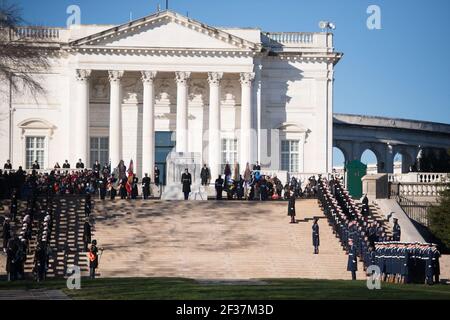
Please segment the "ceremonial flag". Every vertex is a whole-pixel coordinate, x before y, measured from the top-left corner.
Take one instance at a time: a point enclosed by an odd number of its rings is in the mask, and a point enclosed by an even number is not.
[[[127,193],[130,194],[131,194],[133,180],[134,176],[133,171],[133,160],[130,160],[130,164],[128,170],[128,178],[126,186]]]

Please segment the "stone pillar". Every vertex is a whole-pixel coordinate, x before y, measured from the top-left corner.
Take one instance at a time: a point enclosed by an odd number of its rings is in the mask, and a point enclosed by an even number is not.
[[[144,177],[147,172],[153,183],[154,179],[155,153],[155,149],[154,106],[154,80],[157,74],[155,71],[142,71],[143,91],[143,121],[142,156],[142,177]]]
[[[188,152],[188,83],[190,76],[190,72],[176,72],[177,91],[176,130],[176,152]]]
[[[87,167],[89,166],[89,146],[89,141],[88,143],[89,135],[89,81],[91,73],[91,70],[83,70],[77,69],[76,72],[78,100],[78,106],[76,111],[75,130],[75,139],[74,141],[76,162],[80,157]]]
[[[121,78],[123,77],[124,71],[109,71],[110,89],[111,90],[110,97],[110,123],[109,146],[109,151],[111,163],[111,168],[112,172],[117,166],[122,158],[122,135],[121,106],[122,102],[121,83]]]
[[[221,160],[220,156],[221,152],[220,129],[220,81],[223,77],[223,73],[214,72],[208,74],[208,80],[210,88],[210,95],[209,99],[210,103],[209,110],[209,149],[209,164],[211,175],[211,181],[215,181],[219,174],[220,170],[220,166]]]
[[[241,115],[240,138],[240,165],[241,171],[245,170],[247,162],[251,164],[251,150],[254,146],[252,141],[251,120],[252,81],[254,80],[255,74],[253,73],[240,73],[241,91],[242,96],[241,101]]]

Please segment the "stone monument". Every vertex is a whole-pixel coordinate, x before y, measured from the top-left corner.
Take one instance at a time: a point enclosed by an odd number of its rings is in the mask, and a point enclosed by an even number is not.
[[[166,157],[167,173],[166,185],[162,194],[161,200],[184,200],[182,189],[181,177],[187,167],[192,177],[191,193],[189,199],[190,200],[207,200],[207,193],[205,189],[201,184],[200,174],[201,170],[201,153],[185,152],[177,152],[173,151]]]

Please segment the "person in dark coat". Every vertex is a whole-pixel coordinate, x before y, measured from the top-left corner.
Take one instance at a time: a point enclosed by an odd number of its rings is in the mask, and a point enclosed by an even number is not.
[[[101,200],[105,200],[107,191],[107,180],[106,178],[102,178],[101,180],[100,178],[99,184],[100,198]]]
[[[37,281],[39,282],[44,280],[46,275],[47,252],[47,251],[43,243],[38,243],[36,250],[35,257],[35,261],[36,259],[35,265],[37,276]]]
[[[352,275],[352,280],[356,280],[357,262],[357,256],[356,247],[354,244],[352,239],[349,239],[349,243],[348,241],[349,247],[348,260],[347,267],[347,271],[350,271]]]
[[[211,177],[210,175],[210,171],[206,164],[204,164],[203,169],[202,167],[200,175],[201,179],[201,182],[202,186],[207,186],[209,181]]]
[[[216,198],[216,200],[222,200],[223,187],[224,181],[221,176],[222,175],[219,175],[215,182]]]
[[[319,236],[319,229],[318,220],[316,217],[312,226],[312,240],[314,248],[314,254],[318,254],[319,252],[320,239]]]
[[[80,158],[79,160],[76,164],[76,169],[84,169],[84,164]]]
[[[398,223],[398,219],[394,218],[393,235],[393,241],[398,242],[400,241],[401,237],[401,228],[399,224]]]
[[[40,166],[37,160],[36,159],[32,165],[32,170],[39,170],[40,168]]]
[[[143,197],[146,201],[149,198],[150,194],[150,190],[151,180],[147,173],[146,172],[144,178],[142,178],[142,185]]]
[[[93,170],[97,178],[98,178],[101,170],[101,166],[98,160],[96,160],[93,166]]]
[[[3,234],[2,232],[3,240],[3,249],[6,253],[9,240],[11,237],[11,231],[10,220],[9,218],[5,218],[5,220],[3,224]]]
[[[156,186],[159,186],[160,182],[160,171],[158,167],[156,166],[155,165],[154,172],[154,178],[155,182],[154,180]]]
[[[139,181],[135,174],[134,176],[133,174],[132,188],[131,191],[131,199],[137,199],[138,195],[138,183]]]
[[[292,217],[291,218],[291,222],[289,223],[296,223],[296,218],[295,220],[296,213],[295,206],[296,198],[294,193],[292,193],[289,199],[288,206],[288,216]]]
[[[184,199],[187,200],[189,199],[189,195],[191,191],[192,178],[187,168],[185,169],[185,173],[183,173],[181,179],[182,187],[182,191],[184,194]]]
[[[4,169],[7,170],[12,170],[12,165],[10,161],[11,160],[7,160],[7,161],[4,165]]]
[[[91,242],[91,226],[89,222],[89,219],[86,219],[84,224],[83,231],[83,237],[84,249],[87,253],[88,249],[88,246]]]
[[[62,167],[64,169],[70,169],[70,165],[68,161],[69,160],[65,160],[65,162]]]
[[[10,209],[10,213],[12,221],[15,221],[18,209],[18,202],[16,192],[13,192],[11,200]]]

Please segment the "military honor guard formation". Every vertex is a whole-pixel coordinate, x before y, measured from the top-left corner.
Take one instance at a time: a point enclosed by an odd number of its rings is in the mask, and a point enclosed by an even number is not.
[[[387,230],[378,222],[371,219],[369,215],[367,196],[363,198],[361,208],[358,207],[342,184],[341,180],[333,177],[329,180],[320,177],[318,183],[318,198],[329,223],[338,237],[343,247],[348,253],[348,260],[347,269],[352,275],[352,279],[356,281],[356,272],[358,268],[358,261],[363,262],[364,271],[373,266],[378,266],[379,275],[383,281],[401,283],[426,283],[431,285],[439,282],[440,267],[439,263],[440,253],[436,244],[416,243],[401,243],[401,227],[395,218],[391,237],[387,235]]]
[[[351,278],[355,281],[359,260],[368,272],[376,265],[383,281],[399,283],[423,283],[432,284],[439,283],[440,268],[439,263],[440,252],[435,244],[409,243],[401,243],[401,227],[395,219],[391,237],[382,224],[370,215],[367,196],[364,196],[359,206],[351,197],[339,177],[332,176],[328,179],[319,175],[317,179],[312,175],[302,189],[302,181],[293,178],[281,188],[279,179],[261,174],[261,169],[257,163],[251,171],[248,164],[244,176],[237,174],[232,177],[230,166],[225,165],[224,178],[220,176],[215,180],[216,200],[222,200],[222,192],[227,192],[227,199],[250,200],[287,200],[290,223],[296,223],[296,199],[316,197],[331,228],[348,255],[347,269],[351,274]],[[109,165],[101,166],[97,161],[93,169],[85,169],[80,158],[75,170],[70,170],[70,164],[66,161],[62,169],[57,166],[50,172],[40,171],[36,169],[26,172],[20,168],[15,172],[9,160],[4,166],[4,170],[1,174],[0,197],[10,199],[8,214],[4,217],[2,237],[4,251],[7,257],[6,270],[9,282],[24,278],[24,266],[30,250],[29,243],[33,234],[37,234],[37,243],[34,253],[33,274],[37,282],[45,280],[52,249],[50,245],[51,238],[55,236],[53,199],[56,195],[62,197],[72,195],[84,198],[83,246],[89,262],[89,277],[94,280],[103,248],[97,247],[97,241],[92,239],[91,215],[93,208],[93,196],[105,201],[107,196],[114,201],[118,189],[119,198],[133,200],[139,197],[138,179],[133,172],[133,162],[127,170],[122,160],[112,172]],[[319,218],[315,218],[312,223],[312,238],[313,254],[319,254],[320,239]],[[192,174],[186,169],[181,178],[182,190],[185,200],[189,199],[192,181]],[[151,198],[151,181],[147,173],[142,180],[142,199],[146,200]],[[208,185],[211,178],[209,169],[205,164],[200,173],[200,178],[204,186]],[[22,221],[18,219],[19,199],[26,202]],[[159,185],[159,172],[155,168],[155,185]]]

